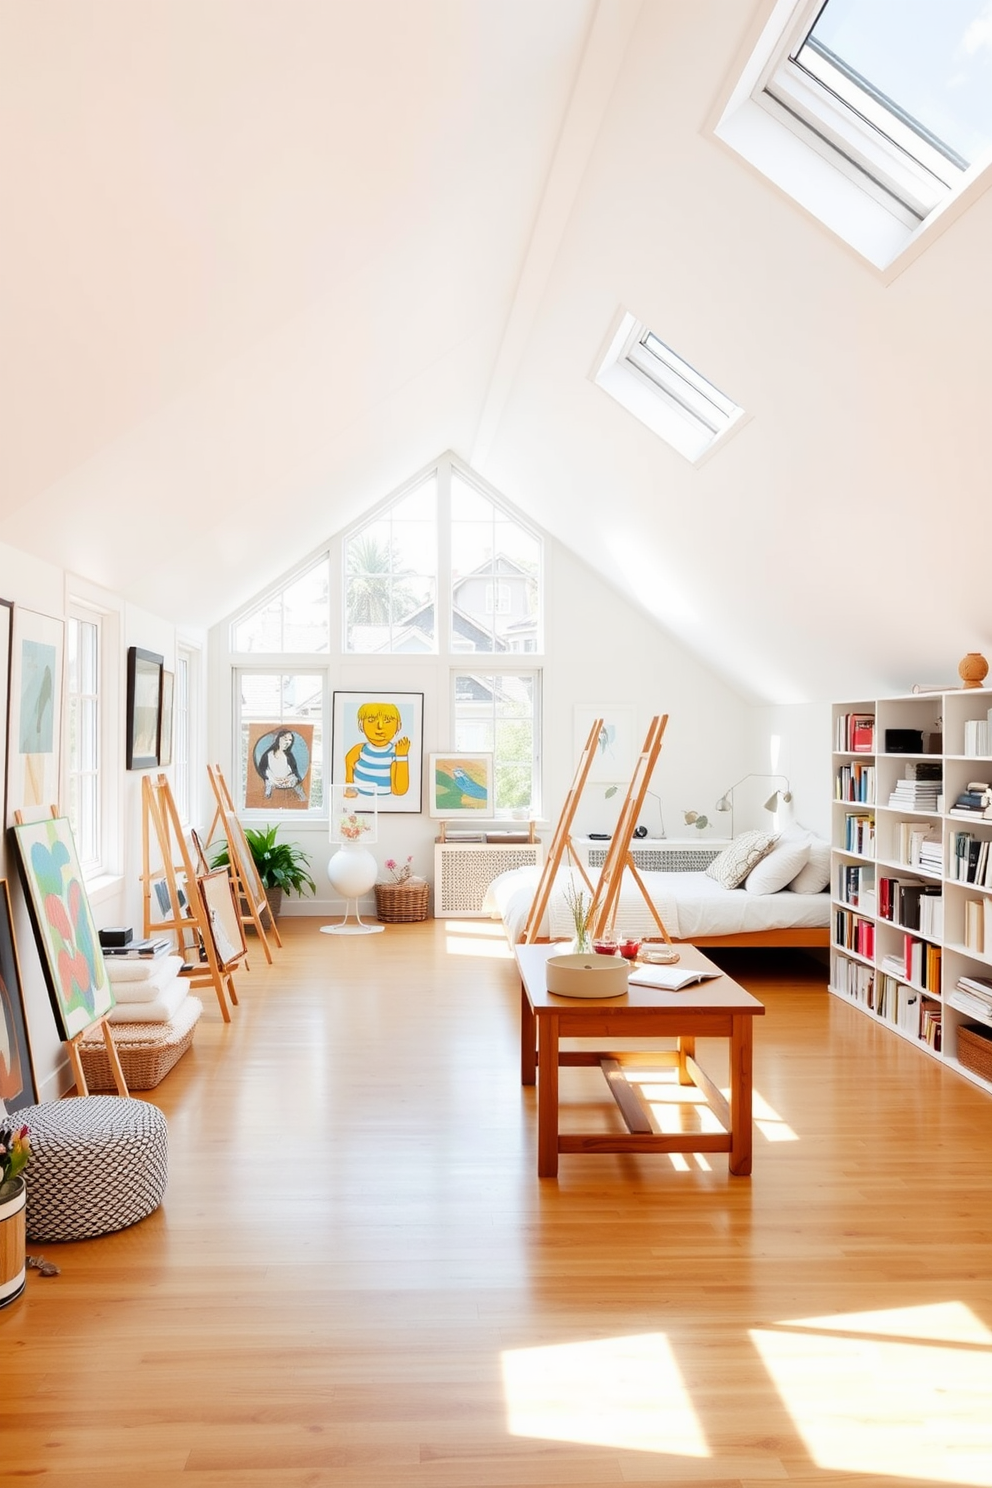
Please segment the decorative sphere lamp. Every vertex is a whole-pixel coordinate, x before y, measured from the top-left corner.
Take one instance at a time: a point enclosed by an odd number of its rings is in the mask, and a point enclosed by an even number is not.
[[[985,657],[978,653],[973,652],[968,654],[959,662],[958,673],[962,680],[965,689],[981,688],[989,670],[989,664]]]
[[[366,844],[377,840],[377,812],[375,798],[360,796],[352,786],[332,786],[330,792],[329,837],[338,846],[328,862],[327,875],[331,886],[345,901],[345,914],[342,921],[320,927],[321,933],[347,935],[380,933],[385,929],[381,923],[369,924],[361,920],[357,902],[374,887],[378,874],[378,863]],[[350,918],[354,903],[354,921]]]

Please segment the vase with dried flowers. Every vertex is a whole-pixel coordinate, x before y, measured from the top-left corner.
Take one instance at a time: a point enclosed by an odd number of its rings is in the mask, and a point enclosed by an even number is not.
[[[563,896],[571,914],[574,926],[574,936],[569,949],[576,954],[591,954],[593,950],[590,927],[592,907],[592,898],[576,885],[573,879],[566,886],[563,892]]]

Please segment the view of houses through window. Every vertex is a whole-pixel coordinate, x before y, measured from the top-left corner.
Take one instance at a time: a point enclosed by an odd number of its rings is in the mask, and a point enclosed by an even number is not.
[[[494,753],[496,812],[536,812],[539,808],[540,670],[520,668],[521,657],[536,658],[543,650],[541,537],[448,456],[342,536],[339,584],[327,552],[233,623],[231,648],[239,660],[237,732],[244,784],[249,723],[306,720],[315,724],[311,809],[322,809],[324,757],[322,722],[335,681],[321,657],[339,648],[343,656],[438,658],[440,678],[449,677],[451,734],[442,747]],[[261,654],[293,656],[294,670],[256,669],[243,663]],[[469,671],[468,656],[485,657],[484,671]],[[340,603],[340,643],[336,643],[335,603]]]

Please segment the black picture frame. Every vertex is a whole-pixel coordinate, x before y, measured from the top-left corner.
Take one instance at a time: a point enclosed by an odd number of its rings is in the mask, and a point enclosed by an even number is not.
[[[157,767],[160,762],[160,726],[164,656],[133,646],[128,648],[127,665],[127,717],[126,768],[130,771]]]
[[[0,1096],[9,1114],[37,1102],[37,1086],[28,1034],[7,879],[0,879]]]

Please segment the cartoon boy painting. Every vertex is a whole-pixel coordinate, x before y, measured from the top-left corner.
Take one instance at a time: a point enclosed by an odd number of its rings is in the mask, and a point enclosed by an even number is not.
[[[400,710],[395,704],[369,701],[358,707],[357,720],[364,739],[346,752],[345,759],[345,783],[361,795],[380,797],[405,795],[409,788],[409,762],[410,740],[407,736],[396,738],[401,725]]]

